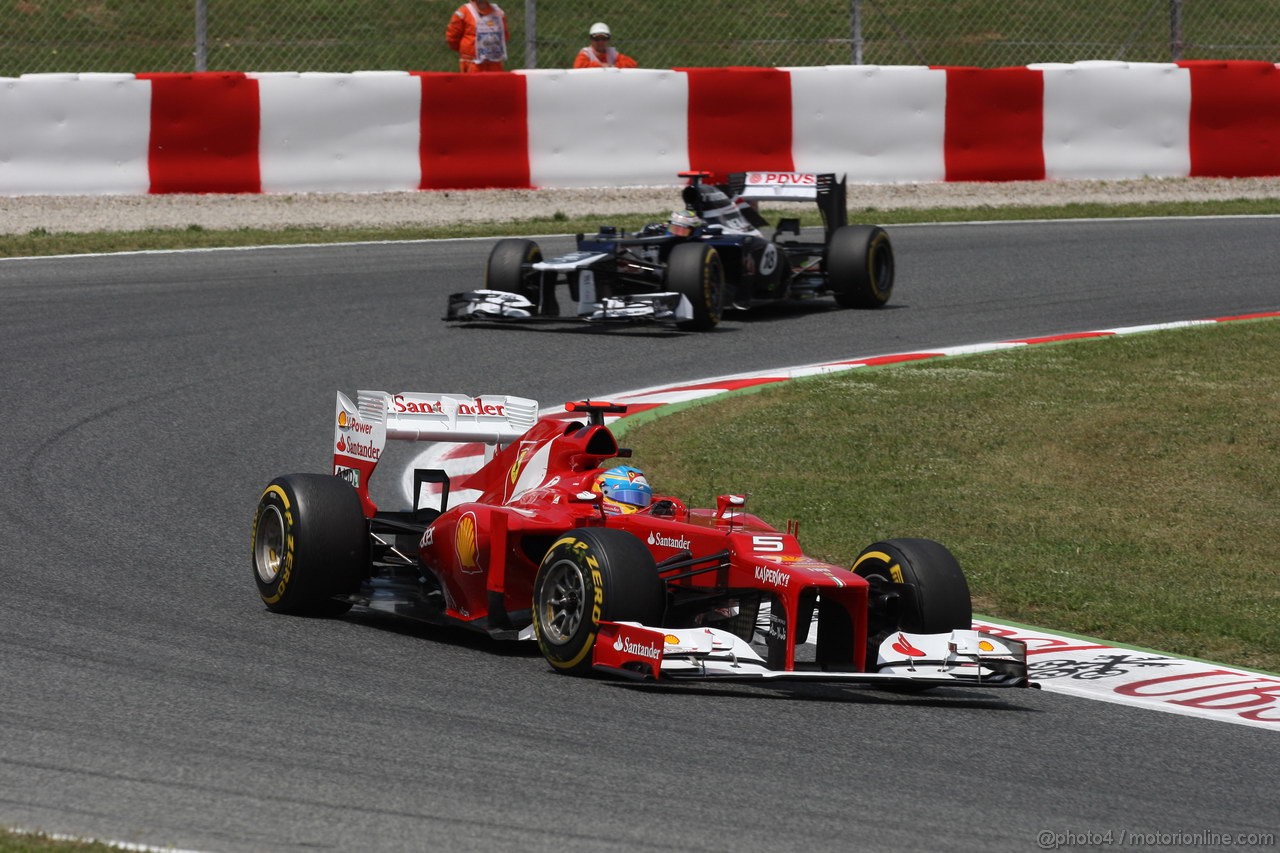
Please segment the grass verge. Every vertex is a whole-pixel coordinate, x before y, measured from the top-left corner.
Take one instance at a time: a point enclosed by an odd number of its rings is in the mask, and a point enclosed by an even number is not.
[[[600,224],[612,224],[627,230],[637,230],[645,223],[664,220],[670,209],[624,215],[589,214],[571,217],[561,212],[550,217],[510,222],[481,222],[439,227],[362,228],[305,228],[210,230],[194,224],[183,228],[119,232],[64,233],[38,228],[26,234],[0,236],[0,257],[46,256],[88,253],[225,247],[485,237],[500,233],[514,235],[562,234],[595,231]],[[1206,202],[1167,202],[1117,205],[1073,204],[1054,206],[987,206],[972,208],[912,209],[851,208],[849,220],[883,225],[965,221],[1185,216],[1280,215],[1280,199],[1236,199]],[[820,219],[811,205],[800,210],[802,225],[820,225]]]
[[[60,838],[53,838],[43,834],[12,832],[0,828],[0,853],[49,853],[54,850],[60,853],[117,853],[122,848],[97,841],[79,841]]]

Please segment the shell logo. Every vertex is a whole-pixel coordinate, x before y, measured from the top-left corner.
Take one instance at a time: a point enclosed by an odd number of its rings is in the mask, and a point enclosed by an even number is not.
[[[991,652],[995,651],[995,646],[990,642],[986,640],[981,640],[979,643],[979,647],[980,651],[987,652]]]
[[[345,410],[339,412],[337,420],[339,428],[345,429],[349,426],[349,416]]]
[[[680,639],[676,636],[671,634],[666,634],[664,638],[665,643],[669,645],[677,645],[680,643]]]
[[[461,570],[474,572],[479,571],[478,557],[477,520],[473,513],[467,512],[459,520],[455,535],[455,549]]]

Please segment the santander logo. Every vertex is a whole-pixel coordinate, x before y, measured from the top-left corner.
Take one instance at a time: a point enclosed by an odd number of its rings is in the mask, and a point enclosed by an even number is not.
[[[614,650],[654,660],[660,659],[661,655],[661,649],[641,643],[636,643],[619,635],[616,639],[613,645]]]
[[[683,537],[670,537],[651,532],[647,540],[649,546],[659,546],[681,550],[686,550],[690,549],[691,542]]]

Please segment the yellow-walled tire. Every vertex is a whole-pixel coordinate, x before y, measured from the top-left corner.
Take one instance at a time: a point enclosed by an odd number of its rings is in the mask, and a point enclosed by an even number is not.
[[[895,274],[895,263],[892,247],[887,232],[878,226],[854,225],[839,228],[832,233],[824,259],[828,287],[832,292],[838,305],[851,308],[878,308],[884,306],[891,297]]]
[[[539,566],[533,589],[533,625],[541,653],[556,671],[569,674],[583,674],[590,671],[600,621],[632,621],[651,626],[659,625],[665,609],[665,586],[657,574],[653,557],[641,541],[629,533],[606,528],[581,528],[562,535],[550,548]]]
[[[668,260],[667,285],[669,289],[686,297],[692,306],[692,318],[677,323],[677,328],[690,331],[706,331],[715,327],[722,318],[725,285],[723,264],[715,248],[703,243],[691,242],[678,244],[673,247]]]
[[[900,603],[898,629],[913,633],[941,633],[971,628],[972,614],[970,591],[959,563],[949,550],[939,543],[926,539],[893,539],[874,543],[862,552],[851,567],[854,573],[868,579],[876,574],[890,582],[910,584],[912,593]]]
[[[349,610],[352,604],[334,597],[355,591],[369,569],[369,541],[368,526],[356,491],[345,481],[333,476],[313,474],[291,474],[274,479],[262,493],[253,522],[251,558],[255,583],[263,603],[273,612],[310,616],[336,616]]]

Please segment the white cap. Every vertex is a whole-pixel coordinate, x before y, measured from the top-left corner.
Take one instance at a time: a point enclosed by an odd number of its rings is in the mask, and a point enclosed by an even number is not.
[[[607,24],[600,22],[592,24],[589,30],[589,35],[593,36],[598,34],[611,36],[611,31]]]

